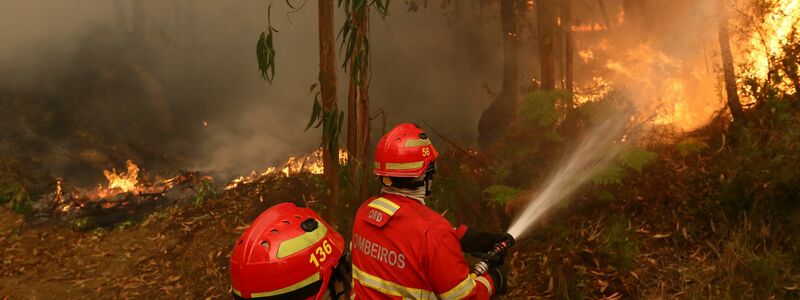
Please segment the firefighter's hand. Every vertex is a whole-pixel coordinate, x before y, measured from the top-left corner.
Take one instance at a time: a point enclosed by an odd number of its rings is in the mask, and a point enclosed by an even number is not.
[[[491,251],[494,244],[504,241],[508,238],[508,234],[504,232],[502,233],[491,233],[479,231],[470,227],[469,227],[460,241],[463,252],[472,253],[485,253]]]
[[[500,295],[506,293],[507,285],[507,279],[505,270],[501,267],[496,267],[498,268],[493,268],[488,271],[489,274],[492,279],[492,282],[494,286],[494,290],[493,295]]]

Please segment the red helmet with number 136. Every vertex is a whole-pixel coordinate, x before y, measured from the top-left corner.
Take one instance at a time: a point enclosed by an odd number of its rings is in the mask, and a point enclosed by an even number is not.
[[[344,247],[344,238],[310,209],[286,202],[273,206],[262,213],[241,236],[235,244],[230,261],[230,275],[234,299],[322,299],[329,289],[329,284],[342,255]]]

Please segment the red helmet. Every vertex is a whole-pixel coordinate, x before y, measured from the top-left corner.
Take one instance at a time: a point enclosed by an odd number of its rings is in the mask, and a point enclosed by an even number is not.
[[[262,213],[241,236],[234,246],[230,261],[230,274],[234,299],[321,299],[328,289],[328,285],[344,249],[344,238],[310,209],[299,207],[287,202],[273,206]]]
[[[381,138],[377,145],[375,153],[374,172],[375,175],[387,177],[418,177],[424,174],[438,156],[438,152],[433,146],[430,140],[424,131],[415,124],[405,123],[396,126]]]

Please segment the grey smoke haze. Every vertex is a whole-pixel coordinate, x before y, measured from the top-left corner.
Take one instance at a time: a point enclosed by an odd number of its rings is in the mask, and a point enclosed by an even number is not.
[[[11,152],[33,166],[41,166],[56,176],[72,178],[82,174],[90,184],[102,180],[100,169],[122,167],[125,159],[132,159],[153,172],[195,168],[224,176],[240,175],[281,162],[287,157],[309,152],[319,144],[318,130],[303,131],[310,113],[312,95],[308,91],[318,75],[317,18],[316,3],[308,0],[302,9],[291,14],[284,1],[140,0],[144,5],[144,45],[130,43],[134,24],[132,0],[0,0],[0,154]],[[372,54],[371,111],[386,110],[388,127],[400,122],[425,122],[465,145],[475,141],[479,116],[500,90],[502,59],[499,5],[472,1],[453,2],[444,10],[438,1],[428,1],[428,7],[409,14],[405,1],[392,1],[390,16],[382,20],[373,13],[370,38]],[[597,37],[608,39],[611,47],[585,63],[576,58],[576,81],[585,83],[598,75],[612,80],[661,85],[664,78],[700,74],[685,87],[690,111],[713,111],[718,103],[712,90],[714,57],[706,54],[716,48],[698,28],[715,28],[708,24],[713,11],[712,1],[617,1],[604,1],[612,23],[625,18],[624,24],[606,35],[576,33],[578,51],[602,44]],[[254,50],[257,37],[266,25],[267,4],[273,2],[272,21],[276,29],[277,77],[270,86],[258,76]],[[528,11],[523,25],[521,56],[523,86],[539,73],[533,9]],[[712,59],[705,70],[664,68],[627,51],[643,43],[686,65],[697,66]],[[604,20],[595,2],[575,2],[575,18],[582,24]],[[631,78],[609,71],[606,60],[614,60],[645,75]],[[341,68],[338,75],[340,107],[345,107],[347,74]],[[374,143],[383,125],[380,118],[372,122]],[[630,10],[627,16],[614,15],[626,2]],[[335,33],[344,18],[337,14]],[[657,98],[651,89],[642,93]]]
[[[60,138],[29,137],[55,150],[42,151],[59,159],[39,159],[53,169],[54,175],[68,177],[73,173],[99,174],[97,169],[113,166],[121,167],[120,157],[105,152],[113,146],[98,150],[87,144],[75,145],[75,132],[101,128],[115,137],[105,144],[147,144],[126,151],[145,168],[156,169],[155,162],[139,150],[146,147],[155,153],[168,150],[180,162],[175,167],[200,169],[231,176],[262,169],[289,156],[305,153],[315,148],[319,141],[319,131],[303,131],[310,112],[312,95],[307,91],[317,78],[318,66],[316,3],[310,1],[300,10],[291,14],[283,1],[274,1],[271,21],[280,32],[276,34],[277,77],[269,86],[258,75],[254,52],[256,39],[266,23],[267,1],[196,1],[195,35],[192,39],[190,1],[144,1],[145,49],[129,49],[126,42],[133,27],[132,2],[128,0],[46,0],[16,1],[2,0],[0,5],[0,66],[3,76],[0,80],[4,110],[29,107],[25,104],[31,97],[39,99],[48,112],[47,116],[28,117],[13,124],[42,122],[65,129]],[[388,114],[387,127],[399,122],[427,122],[456,139],[469,143],[475,139],[477,122],[481,112],[493,98],[482,86],[486,83],[495,93],[499,88],[501,60],[499,26],[494,6],[484,7],[484,18],[469,21],[482,23],[482,27],[470,26],[470,31],[457,36],[453,19],[436,6],[408,14],[403,1],[393,1],[391,15],[383,20],[374,15],[371,34],[372,58],[371,110],[384,109]],[[61,169],[47,162],[98,157],[99,162]],[[345,104],[347,74],[340,68],[339,79],[340,108]],[[373,124],[375,141],[383,125],[379,117]],[[59,125],[52,115],[64,115],[68,121]],[[121,4],[123,19],[119,18],[115,3]],[[335,33],[344,19],[337,15]],[[477,5],[470,4],[473,15],[477,16]],[[11,143],[10,131],[3,138]],[[17,128],[16,132],[35,132]]]

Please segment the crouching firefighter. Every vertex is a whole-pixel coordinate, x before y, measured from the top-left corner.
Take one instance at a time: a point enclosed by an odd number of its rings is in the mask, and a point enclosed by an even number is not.
[[[481,276],[472,274],[462,252],[488,252],[495,244],[508,238],[508,234],[487,234],[464,226],[454,229],[445,218],[425,205],[425,200],[430,193],[438,153],[425,133],[416,124],[402,124],[395,127],[380,139],[375,153],[374,174],[378,176],[382,184],[381,196],[368,199],[360,206],[355,217],[351,245],[353,288],[351,298],[372,300],[383,299],[489,299],[492,295],[502,293],[506,284],[503,272],[497,268],[491,268]]]
[[[343,255],[344,241],[342,236],[310,209],[287,202],[272,206],[257,217],[251,225],[236,242],[230,260],[230,275],[234,299],[287,300],[325,300],[329,299],[338,300],[347,298],[349,283],[349,263]]]

